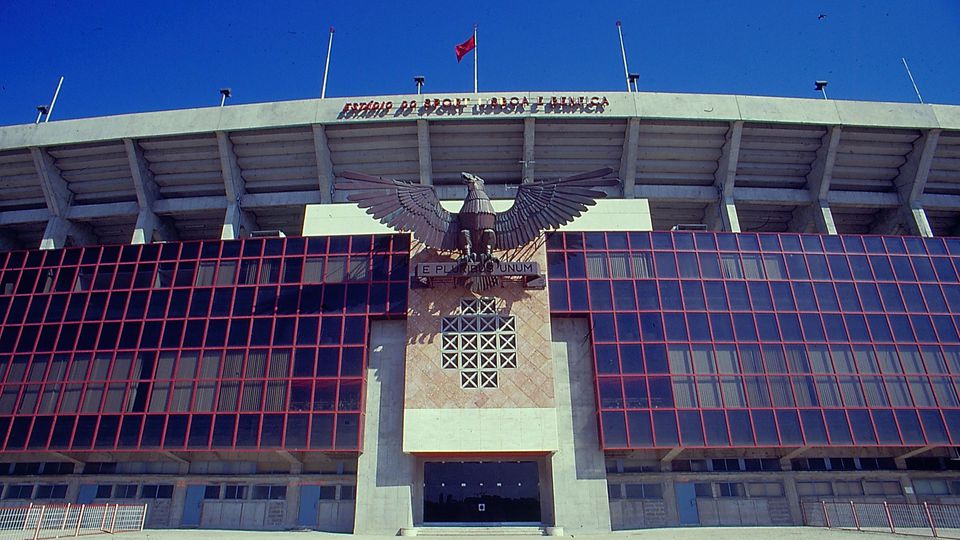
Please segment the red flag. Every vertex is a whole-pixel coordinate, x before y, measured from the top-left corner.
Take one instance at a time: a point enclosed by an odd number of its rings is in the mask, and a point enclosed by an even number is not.
[[[475,36],[471,36],[469,39],[455,47],[455,53],[457,57],[457,61],[460,62],[464,56],[475,48]]]

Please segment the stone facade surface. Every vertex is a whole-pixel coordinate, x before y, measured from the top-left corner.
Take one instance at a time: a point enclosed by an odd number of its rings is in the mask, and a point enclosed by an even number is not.
[[[554,382],[549,311],[549,297],[546,290],[524,289],[521,282],[505,280],[498,285],[477,294],[455,283],[436,282],[432,288],[411,289],[408,299],[405,391],[404,409],[554,408]],[[441,318],[458,314],[462,297],[486,296],[496,298],[502,314],[515,316],[518,351],[517,367],[501,371],[498,388],[476,389],[461,388],[458,370],[441,369]],[[536,261],[546,270],[546,254],[543,237],[533,243],[500,255],[503,261]],[[411,268],[419,263],[451,260],[451,256],[438,254],[415,242],[411,249]]]

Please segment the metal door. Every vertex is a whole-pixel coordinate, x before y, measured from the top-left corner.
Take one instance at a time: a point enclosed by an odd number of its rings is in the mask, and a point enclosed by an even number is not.
[[[205,489],[205,485],[188,485],[187,487],[181,522],[181,527],[200,527],[201,513]]]
[[[96,497],[97,485],[93,484],[81,484],[78,495],[77,500],[77,504],[91,504]]]
[[[318,503],[320,499],[320,485],[302,485],[300,488],[300,501],[298,517],[298,525],[302,527],[314,528],[318,528]]]
[[[675,483],[676,499],[680,526],[700,525],[699,515],[697,505],[695,487],[693,483]]]

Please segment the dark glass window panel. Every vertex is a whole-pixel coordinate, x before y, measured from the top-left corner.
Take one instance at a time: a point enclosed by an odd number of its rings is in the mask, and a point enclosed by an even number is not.
[[[667,340],[676,341],[686,341],[688,338],[684,314],[680,313],[664,313],[664,324],[666,331],[666,336]]]
[[[833,285],[829,283],[815,283],[814,286],[818,304],[821,311],[839,311],[839,304]]]
[[[46,449],[51,429],[53,425],[53,416],[37,416],[34,420],[27,447],[29,449]]]
[[[673,245],[672,241],[673,235],[666,232],[655,232],[651,234],[653,248],[659,250],[673,250]]]
[[[184,337],[183,344],[184,347],[199,347],[203,345],[204,339],[204,333],[205,321],[201,320],[187,321]]]
[[[707,313],[686,313],[685,318],[690,331],[689,339],[693,341],[710,341],[711,339]],[[673,317],[673,314],[665,314],[665,320],[669,317]],[[679,319],[678,325],[683,325],[683,319]],[[669,331],[672,323],[668,321],[667,326]],[[675,338],[678,340],[683,340],[686,338]],[[668,339],[676,339],[671,337],[668,334]]]
[[[328,237],[315,237],[307,239],[307,254],[325,254],[327,251]],[[227,244],[224,244],[224,253],[226,252]]]
[[[341,343],[348,344],[364,344],[366,335],[366,318],[354,316],[352,317],[344,317],[343,339]],[[292,323],[294,319],[282,319],[291,322],[291,335],[292,333]]]
[[[588,311],[589,309],[588,305],[587,282],[581,280],[569,281],[570,303],[570,309],[573,311]]]
[[[922,312],[926,310],[920,290],[919,286],[914,284],[900,284],[900,290],[903,296],[907,311],[910,312]]]
[[[701,310],[706,308],[705,303],[704,294],[699,281],[682,281],[681,284],[682,296],[684,305],[687,310]]]
[[[852,444],[853,442],[851,435],[850,428],[846,415],[843,410],[824,410],[823,412],[831,444]]]
[[[640,330],[638,325],[637,314],[633,313],[616,313],[617,331],[619,341],[640,341]]]
[[[250,345],[255,346],[264,346],[270,344],[273,325],[273,320],[268,318],[259,318],[253,320],[252,328],[250,338]]]
[[[939,282],[945,282],[956,283],[958,280],[958,276],[956,270],[948,257],[934,257],[932,260]]]
[[[99,324],[95,323],[86,323],[82,325],[78,340],[75,347],[79,350],[89,350],[95,347],[97,337],[99,329]]]
[[[341,341],[341,337],[342,317],[332,317],[326,316],[322,318],[320,334],[320,344],[323,345],[339,344]]]
[[[120,417],[113,415],[105,415],[100,417],[100,422],[94,446],[99,449],[111,449],[115,447],[115,440],[118,433]]]
[[[359,425],[360,423],[358,414],[337,414],[336,421],[336,432],[335,447],[338,449],[357,449],[359,441]]]
[[[315,345],[318,341],[319,317],[300,317],[297,328],[297,345]]]
[[[705,294],[706,298],[706,307],[710,310],[724,310],[728,309],[728,305],[726,296],[726,292],[722,282],[716,281],[709,281],[704,283]]]
[[[747,293],[747,288],[745,282],[739,281],[728,281],[726,284],[730,308],[732,310],[750,310],[751,308],[750,299]]]
[[[895,256],[890,258],[894,273],[895,278],[899,281],[917,281],[917,277],[911,265],[908,257],[897,257]]]
[[[287,420],[284,447],[290,449],[301,449],[307,447],[307,441],[309,421],[309,415],[298,414],[296,415],[288,415]]]
[[[843,324],[843,319],[841,315],[837,314],[824,314],[822,317],[824,326],[827,334],[827,341],[838,342],[848,341],[847,333]]]
[[[647,341],[662,341],[664,338],[664,332],[660,314],[656,313],[640,313],[640,326],[642,331],[643,339]]]
[[[844,316],[844,321],[846,325],[850,341],[855,342],[870,342],[871,340],[864,317],[861,315],[853,315],[849,314]]]
[[[228,345],[233,346],[246,346],[248,342],[250,333],[250,319],[235,319],[231,321],[228,339]]]
[[[596,311],[608,311],[613,309],[612,298],[609,281],[591,280],[589,283],[589,289],[591,310]]]
[[[299,297],[299,313],[304,314],[311,314],[320,313],[322,309],[323,286],[317,285],[308,285],[303,287],[302,293]],[[386,297],[386,291],[383,287],[381,296]]]
[[[949,311],[947,307],[946,301],[938,285],[932,284],[925,284],[920,286],[929,311],[930,313],[944,313]]]
[[[900,437],[897,429],[897,425],[892,411],[884,409],[875,409],[870,412],[872,416],[874,425],[876,426],[877,435],[880,444],[893,444],[897,445],[901,443]]]
[[[757,341],[757,334],[756,327],[754,323],[754,319],[752,315],[747,313],[735,313],[733,316],[735,332],[738,340],[743,341]]]
[[[204,346],[209,347],[220,347],[226,344],[227,326],[228,321],[223,319],[215,319],[209,321],[206,335],[204,341]],[[190,329],[188,326],[188,336],[190,333]]]
[[[683,308],[681,298],[679,282],[675,281],[659,281],[658,283],[660,295],[660,299],[663,309],[674,310],[682,310]]]
[[[862,309],[857,294],[856,287],[851,283],[836,283],[836,289],[840,301],[841,311],[862,311]]]
[[[322,347],[318,349],[317,374],[318,377],[333,377],[337,376],[339,369],[339,348]],[[334,387],[333,392],[336,392]],[[331,407],[333,402],[331,400]]]
[[[908,409],[897,409],[895,413],[904,444],[924,444],[926,443],[916,410]]]
[[[592,327],[593,337],[595,341],[616,341],[616,333],[614,323],[614,318],[613,314],[596,313],[592,315]]]
[[[622,409],[624,406],[620,377],[604,377],[598,379],[598,388],[600,404],[601,409]]]
[[[7,314],[6,323],[8,325],[20,324],[23,322],[27,307],[30,300],[29,297],[23,296],[13,299]]]
[[[78,418],[73,436],[72,449],[89,449],[93,442],[93,437],[97,422],[97,416],[82,416]],[[17,430],[16,421],[13,426],[13,430]],[[8,447],[11,445],[8,440]]]
[[[937,342],[937,337],[930,319],[927,315],[912,315],[910,318],[917,340],[921,342]]]
[[[703,411],[703,423],[705,430],[707,446],[728,446],[730,443],[730,438],[728,433],[725,415],[723,411]],[[681,415],[687,414],[684,410]]]
[[[272,339],[271,341],[273,345],[292,345],[294,337],[296,320],[291,317],[282,317],[274,320],[274,327]]]
[[[912,342],[916,341],[912,328],[911,329],[909,318],[904,315],[887,315],[893,332],[895,341],[902,342]]]
[[[623,344],[619,346],[621,366],[624,373],[631,374],[640,374],[645,372],[642,349],[640,345],[636,344]]]
[[[876,285],[872,283],[858,283],[856,286],[862,305],[864,311],[871,312],[879,312],[884,311],[880,298],[878,290]]]
[[[191,416],[189,435],[187,443],[189,448],[204,448],[208,447],[212,423],[212,415],[195,414]]]
[[[664,345],[656,344],[647,344],[643,346],[643,356],[646,361],[647,373],[670,373],[667,362],[667,349]]]
[[[660,308],[660,304],[659,300],[657,282],[650,280],[637,280],[635,285],[638,302],[638,306],[640,310],[656,310]],[[957,309],[953,311],[960,313],[960,293],[957,296]]]
[[[636,298],[632,281],[617,280],[612,282],[614,299],[614,305],[616,310],[627,311],[632,311],[637,309]],[[565,294],[565,288],[560,290]]]
[[[704,446],[703,424],[698,411],[678,411],[681,438],[683,446]]]
[[[651,406],[656,409],[673,408],[674,404],[671,382],[669,377],[648,377]]]
[[[212,442],[212,446],[217,447],[229,447],[233,446],[233,442],[236,418],[236,415],[218,415],[214,421]]]
[[[812,284],[808,282],[795,282],[790,285],[792,285],[793,293],[796,300],[798,311],[817,311],[817,305]]]
[[[274,287],[257,287],[257,296],[254,311],[254,315],[267,316],[272,315],[276,312],[277,300],[277,289]]]
[[[780,341],[780,336],[777,325],[776,315],[772,314],[761,314],[755,315],[758,335],[760,341]],[[739,340],[750,340],[748,330],[746,336],[740,329],[740,319],[742,317],[745,325],[749,315],[745,314],[735,314],[734,319],[737,324],[738,336]]]
[[[260,419],[259,415],[244,414],[239,416],[236,432],[236,447],[254,447],[258,444],[257,440],[260,429]]]
[[[949,315],[934,315],[931,318],[940,341],[943,343],[956,343],[960,342],[960,337]]]
[[[382,313],[388,311],[387,304],[388,288],[388,284],[370,284],[369,307],[369,311],[373,313]],[[394,299],[394,312],[402,309],[403,303],[399,297]],[[301,301],[307,293],[306,286],[301,295]],[[306,312],[301,310],[301,314]],[[551,288],[554,286],[551,283]]]
[[[71,416],[65,416],[61,415],[56,418],[49,444],[49,447],[53,449],[62,449],[69,448],[74,425],[76,418]],[[2,419],[5,421],[0,421],[0,441],[6,434],[7,424],[10,419]]]
[[[717,233],[716,237],[719,251],[738,251],[737,237],[736,235],[728,233]]]
[[[253,314],[253,304],[255,289],[251,287],[236,288],[232,314],[235,316],[248,316]]]
[[[867,444],[872,445],[877,443],[877,436],[874,431],[869,411],[858,409],[853,409],[848,411],[851,426],[853,430],[854,441],[858,444]]]
[[[167,312],[167,317],[185,317],[191,293],[189,290],[175,290],[171,295],[171,297]]]
[[[889,253],[900,254],[906,253],[905,247],[904,247],[902,239],[897,237],[883,237],[882,239],[885,247]]]
[[[713,233],[705,232],[695,232],[694,237],[697,249],[702,251],[704,250],[717,251],[717,246]],[[634,248],[638,248],[636,244],[633,244]]]
[[[161,321],[145,322],[144,324],[140,339],[140,348],[153,348],[157,346],[159,342],[163,325]],[[63,334],[61,331],[61,338]]]
[[[48,296],[34,296],[26,316],[26,323],[38,323],[43,321],[43,315],[46,309],[49,298]]]
[[[405,281],[404,283],[392,283],[389,288],[389,299],[388,312],[396,314],[402,313],[406,314],[407,300],[407,293],[408,285]]]
[[[284,432],[283,423],[283,415],[269,414],[263,417],[262,422],[262,426],[259,431],[260,435],[260,448],[278,448],[282,447],[282,437]]]
[[[725,313],[715,313],[710,315],[710,321],[713,332],[713,339],[719,341],[734,341],[734,336],[733,327],[731,322],[730,315]]]
[[[346,286],[346,309],[347,313],[365,313],[367,309],[369,285],[365,283],[353,283]]]
[[[178,321],[167,321],[164,326],[163,335],[161,342],[161,346],[167,348],[177,348],[180,346],[182,334],[184,327],[184,321]]]
[[[112,350],[116,348],[120,333],[120,323],[105,323],[101,328],[98,341],[97,348],[101,350]]]
[[[314,414],[312,420],[310,442],[310,448],[315,449],[329,449],[333,447],[334,422],[335,418],[333,414]]]
[[[605,250],[606,248],[605,234],[597,232],[588,232],[584,234],[585,245],[585,249],[590,250]]]
[[[566,252],[567,272],[567,276],[573,278],[582,278],[586,277],[585,255],[579,252]]]
[[[138,447],[140,433],[143,417],[128,415],[123,417],[118,439],[117,443],[117,447],[123,449],[130,449]]]
[[[800,416],[803,427],[803,431],[807,444],[827,444],[827,432],[821,412],[817,410],[800,410]],[[781,427],[781,433],[785,433],[782,425]]]
[[[912,262],[918,281],[936,281],[936,274],[929,258],[925,257],[910,257],[910,261]]]
[[[800,320],[796,314],[788,313],[777,314],[777,319],[780,327],[780,331],[784,341],[803,341],[803,336],[801,332]]]
[[[888,342],[893,341],[893,337],[885,315],[867,315],[866,319],[874,342]]]
[[[809,274],[806,264],[806,261],[802,254],[786,254],[785,257],[786,264],[789,276],[793,279],[809,279]]]
[[[564,255],[563,253],[548,253],[547,260],[548,258],[548,277],[552,279],[566,277],[566,269]],[[375,258],[374,265],[374,274],[377,275],[377,261]]]
[[[950,443],[948,438],[945,426],[938,410],[933,410],[928,409],[919,411],[920,419],[926,436],[927,444],[944,443]]]
[[[841,255],[828,255],[827,258],[828,262],[833,278],[837,280],[851,280],[852,276],[851,271],[845,256]]]
[[[212,289],[194,289],[192,295],[192,299],[190,303],[189,314],[190,317],[204,317],[207,315],[212,295]]]
[[[960,286],[954,285],[943,285],[942,287],[948,304],[952,313],[960,313]]]
[[[28,417],[18,417],[13,420],[11,429],[6,444],[6,450],[22,450],[26,444],[32,418]]]
[[[869,261],[867,257],[863,255],[850,255],[848,256],[853,278],[859,281],[871,281],[874,279]]]
[[[650,401],[645,378],[637,377],[623,378],[625,405],[627,409],[646,408],[650,407]]]
[[[926,251],[932,255],[941,255],[947,253],[944,244],[943,240],[940,238],[924,238],[923,240],[925,245]]]
[[[672,411],[652,411],[656,445],[660,447],[671,447],[679,444],[679,437],[677,424],[676,413]]]
[[[831,276],[829,271],[829,267],[825,256],[821,255],[807,255],[806,258],[810,273],[811,279],[823,281],[830,280]]]
[[[770,252],[771,251],[782,251],[778,236],[774,234],[760,234],[759,237],[761,248],[764,251]]]
[[[141,447],[160,447],[165,429],[164,425],[167,415],[150,415],[146,416],[141,441]]]
[[[892,266],[888,257],[880,255],[869,255],[869,261],[875,277],[878,281],[891,281],[895,279]]]
[[[749,282],[750,295],[753,309],[760,311],[768,311],[773,310],[773,303],[767,283],[759,281]]]
[[[924,244],[924,239],[917,237],[904,237],[902,239],[907,249],[907,253],[914,254],[926,254],[926,250]]]
[[[717,279],[721,277],[718,255],[714,253],[699,253],[698,256],[702,277],[708,279]]]
[[[800,423],[796,410],[787,409],[776,410],[776,417],[780,432],[780,436],[784,445],[803,445],[803,438],[801,434]]]
[[[650,413],[645,411],[641,412],[627,412],[630,446],[632,448],[644,448],[654,446],[653,435],[650,418]]]
[[[677,262],[679,273],[679,277],[684,278],[700,278],[697,255],[693,253],[677,253]]]
[[[777,281],[778,282],[771,282],[770,285],[776,310],[783,311],[791,311],[796,310],[792,294],[792,291],[789,283]]]
[[[102,319],[106,307],[107,297],[107,293],[101,292],[91,294],[88,301],[86,311],[84,316],[84,320],[91,321],[98,321]]]
[[[59,330],[59,326],[53,325],[47,325],[42,327],[39,338],[36,344],[36,352],[48,352],[53,350],[56,343],[57,334]]]
[[[749,412],[745,410],[728,410],[726,413],[729,419],[731,443],[736,446],[754,446],[754,441],[753,431],[750,419]],[[714,412],[705,412],[705,421],[708,428],[715,421],[707,417]],[[708,441],[711,435],[708,432]]]
[[[900,289],[894,284],[881,283],[879,286],[880,294],[887,312],[902,312],[906,310],[902,299],[900,295]]]
[[[757,445],[779,445],[779,438],[777,432],[773,411],[769,410],[758,409],[750,411],[756,433]]]
[[[45,314],[44,321],[52,323],[59,322],[62,320],[68,301],[68,295],[59,294],[51,296],[48,307]],[[5,308],[0,306],[0,319],[2,319],[2,315]]]

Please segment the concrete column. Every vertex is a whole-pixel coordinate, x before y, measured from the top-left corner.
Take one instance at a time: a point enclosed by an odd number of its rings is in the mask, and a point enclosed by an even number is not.
[[[662,483],[663,489],[663,499],[665,507],[666,520],[668,525],[675,526],[679,526],[679,511],[678,513],[675,485],[675,480],[671,477],[666,477]]]
[[[287,483],[286,511],[283,524],[284,528],[289,529],[297,527],[300,502],[300,482],[298,478],[291,478]]]
[[[417,122],[418,148],[419,171],[420,183],[423,185],[432,185],[432,163],[430,137],[429,124],[427,120],[419,119]]]
[[[354,534],[379,534],[396,535],[400,529],[413,527],[412,493],[416,478],[416,458],[403,452],[402,443],[406,329],[404,321],[376,321],[371,323],[364,425],[364,449],[358,460]]]
[[[588,325],[585,319],[559,319],[552,320],[555,391],[558,425],[558,450],[551,458],[552,481],[554,492],[555,526],[564,528],[565,533],[591,533],[610,532],[611,526],[604,453],[600,449],[593,384],[593,363]]]
[[[170,505],[169,527],[178,527],[181,525],[187,488],[187,484],[183,478],[178,478],[174,483],[173,493]]]
[[[793,474],[787,473],[782,475],[785,493],[785,497],[788,503],[791,519],[794,525],[803,525],[803,516],[801,504],[797,491],[795,478]]]
[[[247,213],[240,208],[239,204],[234,203],[230,203],[227,207],[222,228],[221,239],[226,240],[231,240],[240,238],[247,235],[254,230],[255,226]]]

